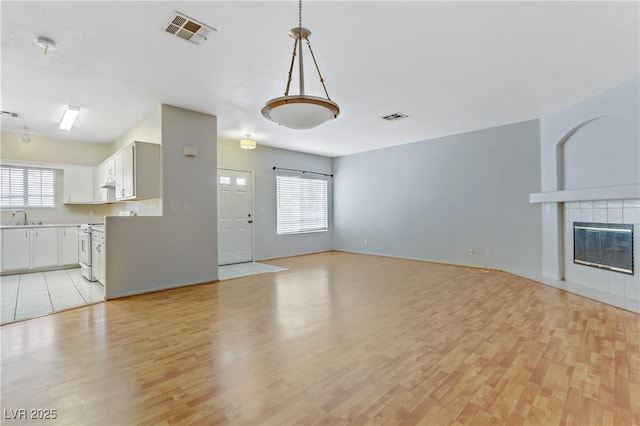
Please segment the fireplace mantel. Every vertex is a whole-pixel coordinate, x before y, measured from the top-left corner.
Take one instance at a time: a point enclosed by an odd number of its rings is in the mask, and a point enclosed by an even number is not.
[[[640,184],[630,184],[632,185],[611,186],[607,187],[589,188],[567,190],[535,193],[531,193],[529,197],[531,203],[551,203],[585,201],[612,200],[621,199],[640,199]]]

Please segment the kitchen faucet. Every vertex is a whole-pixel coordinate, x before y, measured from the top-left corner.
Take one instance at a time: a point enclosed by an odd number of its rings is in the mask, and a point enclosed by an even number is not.
[[[20,212],[24,214],[24,225],[28,225],[27,216],[27,215],[26,211],[22,210],[17,210],[13,212],[12,217],[15,217],[16,213],[20,213]]]

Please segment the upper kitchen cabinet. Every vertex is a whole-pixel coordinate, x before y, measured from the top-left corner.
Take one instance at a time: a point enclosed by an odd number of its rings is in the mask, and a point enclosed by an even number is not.
[[[150,143],[135,141],[115,154],[115,170],[116,174],[115,185],[115,197],[117,201],[126,200],[140,200],[160,197],[160,145]]]
[[[69,166],[65,165],[63,171],[63,200],[64,204],[92,204],[94,201],[94,190],[93,186],[94,176],[94,172],[92,167],[75,166]]]
[[[115,201],[115,183],[116,179],[115,160],[115,156],[110,157],[98,166],[94,168],[94,191],[95,203],[99,204],[103,203],[107,203]]]

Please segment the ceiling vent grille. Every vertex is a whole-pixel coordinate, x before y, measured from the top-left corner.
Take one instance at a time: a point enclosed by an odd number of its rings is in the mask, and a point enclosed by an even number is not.
[[[398,112],[390,114],[389,114],[382,117],[383,120],[390,121],[396,121],[408,118],[408,116],[402,113]]]
[[[207,40],[207,36],[213,31],[217,31],[216,29],[189,17],[177,11],[175,13],[168,22],[165,31],[192,43],[198,45],[200,45]]]
[[[2,110],[1,112],[3,116],[7,115],[12,117],[13,118],[18,118],[19,116],[19,114],[14,112],[6,111]]]

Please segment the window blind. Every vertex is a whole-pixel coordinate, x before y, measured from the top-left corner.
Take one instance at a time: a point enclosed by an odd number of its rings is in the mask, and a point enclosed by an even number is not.
[[[37,168],[13,166],[0,166],[0,207],[55,207],[55,170]]]
[[[302,178],[294,176],[276,175],[277,235],[309,232],[324,231],[328,230],[327,183],[325,179]]]

